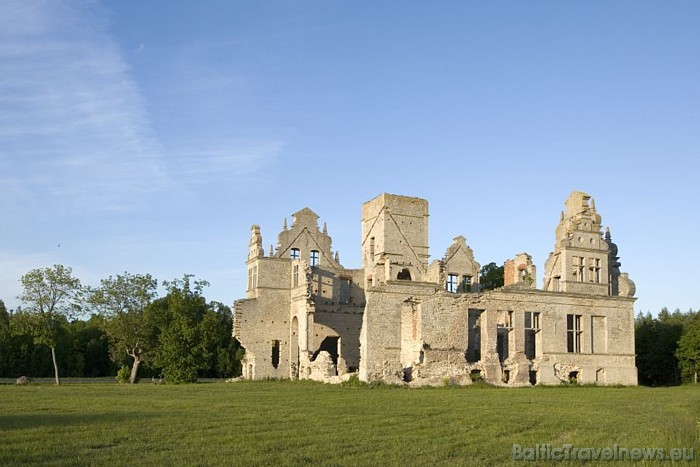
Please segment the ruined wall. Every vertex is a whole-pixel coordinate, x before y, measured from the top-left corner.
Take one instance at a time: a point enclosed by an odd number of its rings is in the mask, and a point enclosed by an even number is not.
[[[317,224],[318,216],[307,208],[295,213],[291,230],[284,223],[276,256],[264,257],[259,226],[253,226],[248,258],[249,284],[245,299],[234,304],[234,334],[246,349],[244,376],[248,378],[308,378],[337,383],[342,375],[358,369],[363,381],[408,382],[412,385],[443,384],[445,379],[467,385],[476,374],[490,383],[513,386],[568,382],[637,385],[634,349],[634,283],[620,270],[616,247],[608,233],[604,239],[593,199],[581,192],[572,192],[556,229],[555,249],[545,265],[545,290],[535,289],[536,270],[531,257],[523,252],[505,263],[505,287],[481,293],[478,286],[479,266],[463,235],[456,237],[443,258],[428,265],[428,202],[418,198],[384,194],[362,205],[362,269],[345,270],[331,251],[331,238]],[[320,252],[317,266],[311,267],[313,251]]]
[[[246,350],[243,372],[245,377],[251,379],[274,378],[289,378],[290,303],[288,291],[268,290],[266,294],[261,294],[259,298],[242,300],[237,301],[234,305],[235,313],[235,322],[234,335]],[[275,341],[279,343],[277,366],[273,366],[273,349]]]

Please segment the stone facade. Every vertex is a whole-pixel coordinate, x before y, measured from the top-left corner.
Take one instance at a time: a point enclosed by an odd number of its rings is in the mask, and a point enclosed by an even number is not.
[[[259,226],[253,226],[247,263],[248,279],[246,298],[234,303],[234,335],[246,349],[242,375],[249,379],[277,378],[310,379],[337,383],[356,373],[362,381],[381,381],[413,385],[468,384],[478,377],[493,384],[516,386],[567,382],[630,385],[637,385],[634,346],[634,283],[620,269],[617,247],[612,241],[609,230],[603,236],[600,216],[590,195],[575,191],[570,195],[555,232],[555,247],[546,262],[542,289],[536,289],[536,269],[529,254],[521,253],[506,262],[504,288],[481,292],[479,284],[479,266],[465,238],[458,235],[441,259],[429,262],[427,200],[384,193],[362,205],[362,269],[344,269],[325,226],[319,230],[317,214],[306,208],[294,214],[291,228],[285,220],[276,249],[265,255]]]

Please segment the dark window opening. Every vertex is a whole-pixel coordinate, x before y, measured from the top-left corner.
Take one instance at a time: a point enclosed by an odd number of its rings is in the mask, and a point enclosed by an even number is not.
[[[397,276],[397,280],[400,280],[411,281],[411,276],[410,272],[407,268],[403,268],[398,274]]]
[[[403,381],[407,383],[412,381],[412,372],[413,368],[412,367],[408,367],[403,369]]]
[[[524,350],[526,358],[532,360],[537,357],[537,339],[540,328],[540,312],[534,312],[526,311],[524,315]]]
[[[569,314],[567,317],[567,351],[571,353],[581,353],[581,315],[577,315]]]
[[[466,357],[467,362],[472,363],[478,362],[481,358],[481,338],[480,317],[483,310],[475,309],[468,309],[468,343]]]
[[[578,384],[579,374],[579,372],[577,371],[573,371],[569,373],[568,378],[570,384]]]
[[[300,251],[299,248],[292,248],[290,252],[290,258],[293,259],[299,259],[300,255]]]
[[[280,361],[280,341],[278,340],[273,340],[272,343],[272,350],[271,361],[274,368],[278,368]]]
[[[471,292],[472,288],[472,276],[467,275],[463,275],[465,276],[462,276],[462,280],[459,289],[459,291],[464,293]]]
[[[499,361],[503,362],[507,359],[509,355],[508,340],[508,328],[497,328],[497,350]]]
[[[526,358],[532,360],[536,358],[536,356],[535,331],[531,329],[525,329],[525,354]]]
[[[318,266],[319,264],[319,252],[316,250],[312,250],[310,253],[310,264],[313,268],[313,266]]]
[[[529,380],[530,384],[534,386],[535,385],[537,384],[537,371],[535,371],[531,370],[530,372],[529,370]]]
[[[507,384],[509,382],[510,372],[509,370],[503,370],[502,375],[502,382]]]

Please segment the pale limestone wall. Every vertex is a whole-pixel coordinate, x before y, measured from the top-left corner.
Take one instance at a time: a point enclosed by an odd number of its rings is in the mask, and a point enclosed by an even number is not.
[[[234,317],[236,321],[234,335],[246,350],[246,361],[244,361],[244,376],[251,379],[278,378],[289,378],[289,362],[290,321],[289,314],[290,304],[288,292],[281,290],[268,290],[257,298],[238,301],[234,306],[236,313]],[[276,369],[272,364],[272,344],[276,339],[280,344],[280,360]],[[252,377],[250,371],[252,364]]]
[[[318,216],[307,208],[295,213],[291,229],[284,224],[276,254],[265,258],[259,226],[253,226],[247,265],[251,273],[246,299],[234,303],[234,334],[246,349],[245,378],[309,378],[337,383],[357,368],[362,381],[410,382],[412,386],[443,383],[444,379],[467,385],[474,371],[493,384],[514,386],[561,383],[575,377],[578,383],[635,385],[637,380],[634,356],[634,283],[618,269],[617,246],[601,234],[601,218],[590,195],[573,191],[556,230],[555,250],[545,265],[545,291],[535,289],[535,283],[523,280],[522,270],[535,279],[535,266],[525,252],[506,263],[509,272],[508,287],[479,294],[478,281],[479,266],[463,236],[456,237],[443,258],[428,265],[428,202],[417,198],[383,194],[365,204],[362,211],[362,269],[344,269],[331,249],[331,240],[325,228],[318,229]],[[473,287],[449,287],[448,275],[472,277]],[[271,363],[273,341],[280,341],[278,368]],[[321,252],[318,267],[309,267],[311,249]],[[291,259],[291,248],[300,250],[299,259]],[[576,258],[584,258],[576,271]]]
[[[403,376],[409,367],[413,378],[457,377],[467,375],[473,370],[480,370],[487,381],[496,384],[504,384],[504,370],[509,371],[509,385],[529,384],[530,371],[536,371],[537,381],[546,384],[559,384],[576,370],[579,383],[636,385],[636,371],[634,364],[633,300],[625,298],[594,297],[536,291],[529,289],[512,290],[502,289],[482,294],[452,294],[442,291],[432,292],[426,287],[400,287],[390,284],[368,294],[368,304],[364,320],[363,359],[360,365],[362,378],[368,380],[381,379],[392,381]],[[467,364],[466,351],[469,344],[468,309],[483,309],[480,347],[482,358],[474,364]],[[524,312],[540,312],[539,339],[536,358],[530,360],[525,357]],[[567,352],[567,314],[581,315],[580,353]],[[498,359],[497,334],[503,331],[508,344],[507,354]],[[596,329],[596,341],[601,347],[593,350],[592,318],[604,320],[602,328]]]

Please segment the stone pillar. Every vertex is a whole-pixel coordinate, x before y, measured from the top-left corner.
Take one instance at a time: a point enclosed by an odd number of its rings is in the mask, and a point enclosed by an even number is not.
[[[490,383],[499,384],[502,382],[502,371],[497,352],[497,330],[498,310],[494,308],[487,308],[481,315],[481,359],[484,380]]]

